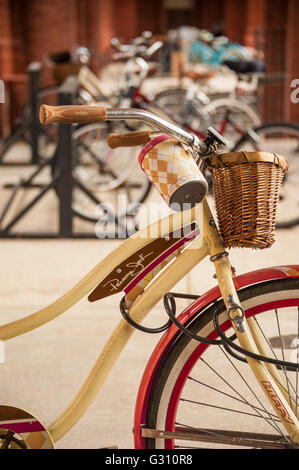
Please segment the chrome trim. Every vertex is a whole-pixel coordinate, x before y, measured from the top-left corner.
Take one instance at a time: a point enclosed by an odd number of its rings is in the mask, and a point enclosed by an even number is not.
[[[206,151],[206,144],[193,134],[187,132],[175,125],[156,115],[145,110],[141,110],[129,108],[108,108],[107,111],[107,121],[112,120],[140,120],[146,123],[152,127],[166,133],[188,145],[193,147],[195,151],[202,152]]]

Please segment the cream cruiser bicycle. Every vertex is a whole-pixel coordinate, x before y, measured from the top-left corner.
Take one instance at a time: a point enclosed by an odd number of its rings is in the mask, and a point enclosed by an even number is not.
[[[92,302],[116,293],[125,292],[119,307],[123,317],[111,335],[83,385],[65,411],[47,426],[28,411],[6,404],[0,406],[0,440],[2,448],[50,448],[78,422],[98,393],[126,344],[137,328],[149,333],[165,331],[148,361],[137,396],[134,423],[135,448],[174,448],[181,447],[291,449],[299,446],[298,395],[299,265],[268,268],[237,276],[229,261],[227,247],[240,246],[258,249],[270,246],[274,242],[275,213],[280,184],[287,169],[283,156],[262,152],[218,153],[223,139],[211,128],[205,142],[147,111],[126,109],[106,109],[95,106],[45,107],[41,108],[41,121],[70,123],[141,119],[157,132],[145,131],[131,134],[109,136],[110,145],[145,145],[139,157],[141,167],[168,204],[176,210],[167,217],[134,234],[103,260],[72,289],[49,306],[33,314],[0,327],[0,338],[5,341],[30,331],[56,318],[86,296]],[[214,264],[218,285],[201,296],[172,293],[173,286],[206,257]],[[158,301],[164,302],[169,321],[159,328],[145,327],[143,321]],[[213,177],[219,232],[206,200],[207,185],[200,172],[208,164]],[[191,303],[180,315],[176,314],[178,296],[189,299]]]

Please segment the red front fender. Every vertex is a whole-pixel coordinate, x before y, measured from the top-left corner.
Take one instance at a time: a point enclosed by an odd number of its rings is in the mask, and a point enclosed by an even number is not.
[[[136,402],[134,424],[135,448],[142,448],[142,439],[140,435],[140,426],[145,423],[145,418],[147,407],[148,398],[152,382],[154,378],[156,370],[164,356],[178,330],[176,326],[172,325],[163,336],[157,345],[150,358],[143,375],[140,385]],[[247,273],[234,278],[234,283],[237,290],[261,282],[276,279],[281,279],[289,277],[299,277],[299,265],[287,265],[257,270]],[[221,296],[218,286],[211,289],[188,306],[180,315],[177,319],[184,325],[194,314],[216,300]]]

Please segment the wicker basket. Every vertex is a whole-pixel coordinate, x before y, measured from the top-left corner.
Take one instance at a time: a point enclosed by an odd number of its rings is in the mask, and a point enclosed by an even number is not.
[[[210,160],[210,169],[212,173],[216,209],[220,233],[225,247],[246,247],[263,249],[271,246],[275,239],[274,234],[276,222],[277,205],[279,200],[279,191],[282,183],[283,177],[287,170],[287,163],[284,157],[269,152],[237,152],[212,156]]]
[[[47,66],[51,69],[54,80],[57,85],[61,85],[68,76],[73,75],[77,76],[83,64],[78,63],[74,63],[72,60],[71,52],[67,51],[62,51],[60,52],[52,53],[45,56],[44,59]]]

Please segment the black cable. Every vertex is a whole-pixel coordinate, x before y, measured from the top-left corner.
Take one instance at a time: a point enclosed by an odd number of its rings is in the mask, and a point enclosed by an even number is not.
[[[139,330],[146,333],[155,334],[160,333],[168,329],[172,324],[171,320],[168,320],[168,322],[160,327],[156,328],[153,328],[145,327],[137,323],[133,320],[131,318],[127,312],[127,311],[124,305],[125,297],[123,297],[120,303],[120,309],[121,313],[124,318],[130,325]]]
[[[138,324],[133,320],[132,320],[127,311],[124,304],[125,300],[125,297],[123,297],[120,303],[120,310],[123,317],[130,325],[139,330],[146,333],[153,334],[160,333],[168,329],[172,324],[173,323],[171,319],[169,319],[167,323],[166,323],[160,327],[156,328],[152,328],[141,326],[143,325]],[[174,293],[170,295],[172,295],[175,297],[193,300],[197,299],[200,296],[198,295]]]
[[[165,309],[172,322],[184,333],[191,337],[192,338],[200,342],[211,345],[219,345],[223,344],[223,340],[218,340],[208,339],[200,336],[194,333],[187,328],[182,325],[175,316],[176,312],[176,306],[175,302],[174,297],[175,294],[169,293],[165,295],[163,300]],[[232,339],[236,337],[235,333],[232,337]],[[170,299],[171,306],[169,305],[169,301]]]
[[[219,323],[218,318],[221,312],[218,312],[215,310],[213,319],[215,328],[220,337],[228,346],[246,356],[253,358],[262,362],[266,362],[271,363],[277,366],[280,366],[288,370],[299,370],[299,364],[280,360],[263,356],[256,354],[244,349],[236,344],[222,332]]]
[[[239,361],[246,363],[248,363],[249,362],[245,359],[247,358],[242,357],[231,350],[229,346],[224,341],[223,346],[225,350],[226,350],[229,355],[233,357]]]
[[[167,313],[173,323],[184,333],[190,337],[200,342],[211,345],[222,345],[229,354],[236,359],[242,362],[248,362],[245,357],[241,357],[233,351],[231,349],[235,350],[245,356],[251,357],[257,360],[274,364],[280,369],[284,369],[293,371],[299,369],[299,364],[280,360],[259,355],[246,350],[233,342],[237,337],[235,333],[231,337],[227,337],[222,331],[219,324],[218,318],[221,313],[215,310],[213,317],[214,326],[221,340],[216,340],[208,339],[200,336],[192,332],[181,324],[175,316],[176,312],[176,306],[174,297],[179,295],[169,293],[164,296],[164,306]],[[169,306],[169,299],[171,304]]]
[[[246,356],[260,361],[274,364],[280,369],[292,370],[293,371],[299,369],[299,364],[280,360],[253,353],[239,346],[233,342],[237,337],[235,333],[230,337],[226,336],[221,329],[219,323],[219,317],[222,312],[215,311],[213,315],[213,321],[215,329],[221,339],[219,340],[208,339],[194,333],[184,326],[176,317],[176,308],[175,297],[182,298],[196,299],[199,296],[172,293],[168,293],[163,297],[164,306],[169,319],[165,324],[157,328],[151,328],[142,326],[131,319],[124,305],[125,297],[123,297],[120,303],[120,311],[125,320],[132,326],[140,331],[152,334],[160,333],[166,330],[174,323],[178,329],[193,339],[205,344],[214,345],[222,345],[231,356],[240,361],[247,363],[246,357],[242,357],[235,353],[232,349]]]

